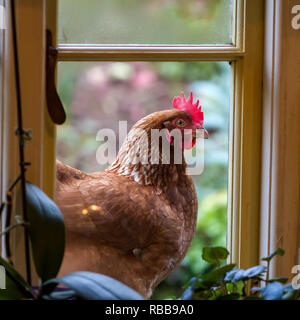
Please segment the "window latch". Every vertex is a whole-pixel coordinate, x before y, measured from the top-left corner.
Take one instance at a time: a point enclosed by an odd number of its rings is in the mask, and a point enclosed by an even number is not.
[[[52,38],[52,34],[50,30],[47,30],[47,44],[46,67],[46,96],[48,112],[52,120],[56,124],[63,124],[66,119],[66,114],[64,108],[57,91],[55,77],[57,57],[57,49],[53,45]]]

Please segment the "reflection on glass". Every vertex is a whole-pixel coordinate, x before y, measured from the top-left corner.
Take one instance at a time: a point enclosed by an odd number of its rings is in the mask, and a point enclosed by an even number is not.
[[[156,45],[168,44],[172,45],[179,44],[187,45],[206,44],[231,44],[232,12],[232,0],[100,0],[59,0],[58,37],[60,43],[123,44],[141,44]]]
[[[205,165],[204,172],[199,176],[193,177],[197,191],[199,204],[197,231],[191,247],[181,266],[174,271],[158,288],[154,294],[153,298],[164,298],[169,295],[179,294],[182,286],[193,276],[197,275],[205,270],[206,264],[201,259],[201,248],[205,245],[225,245],[226,231],[228,151],[228,134],[230,83],[230,65],[226,62],[103,62],[99,63],[87,62],[60,62],[58,68],[58,82],[59,92],[67,111],[67,122],[62,126],[58,126],[57,137],[57,158],[70,166],[89,172],[104,170],[105,166],[98,165],[96,161],[96,151],[101,142],[96,141],[96,133],[102,128],[111,128],[118,134],[118,120],[128,120],[128,131],[134,123],[143,117],[155,111],[166,109],[172,109],[171,103],[173,97],[183,91],[187,94],[191,89],[197,99],[199,98],[205,114],[205,127],[210,131],[210,137],[205,142]]]

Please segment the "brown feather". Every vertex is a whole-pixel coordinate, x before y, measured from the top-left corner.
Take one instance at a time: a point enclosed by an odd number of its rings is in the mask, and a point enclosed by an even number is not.
[[[60,275],[79,270],[96,272],[105,274],[121,281],[138,291],[148,299],[151,295],[153,290],[180,262],[184,257],[191,243],[195,230],[197,215],[197,198],[194,186],[191,178],[185,174],[186,166],[184,161],[183,164],[173,164],[171,156],[171,164],[161,164],[161,156],[158,164],[130,164],[128,158],[134,145],[127,137],[119,152],[116,161],[104,172],[86,174],[57,161],[57,185],[56,200],[64,216],[67,237],[65,255],[61,270]],[[135,129],[142,128],[149,134],[152,128],[161,129],[164,122],[179,116],[186,117],[191,117],[183,111],[172,110],[155,113],[139,121],[128,134],[134,136]]]

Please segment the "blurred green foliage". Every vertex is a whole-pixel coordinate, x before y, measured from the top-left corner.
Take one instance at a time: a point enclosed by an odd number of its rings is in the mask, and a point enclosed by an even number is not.
[[[201,274],[196,277],[192,277],[185,285],[183,294],[177,300],[300,300],[300,289],[296,287],[293,281],[288,283],[289,277],[273,278],[269,278],[271,260],[276,256],[284,256],[284,249],[279,248],[267,257],[262,259],[268,265],[257,265],[246,269],[236,269],[234,264],[226,264],[226,260],[229,255],[227,248],[219,246],[212,246],[208,247],[204,247],[202,251],[202,259],[210,264],[209,270]],[[177,299],[174,296],[168,299]]]

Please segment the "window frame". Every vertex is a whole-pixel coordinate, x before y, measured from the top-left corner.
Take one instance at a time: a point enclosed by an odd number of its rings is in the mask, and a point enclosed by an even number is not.
[[[260,256],[266,256],[273,252],[279,247],[284,248],[285,252],[284,258],[274,258],[271,265],[270,272],[270,277],[295,277],[291,274],[293,266],[300,265],[300,154],[300,128],[299,124],[300,114],[300,80],[300,29],[296,30],[292,27],[292,20],[294,16],[291,11],[293,7],[300,4],[299,0],[266,0],[264,72],[262,150],[261,198],[260,219]]]
[[[262,84],[263,38],[264,4],[262,0],[233,0],[232,45],[155,46],[136,45],[132,46],[68,44],[57,44],[58,61],[192,61],[229,61],[232,65],[231,88],[232,86],[230,121],[229,144],[228,197],[228,211],[227,246],[230,252],[230,261],[236,263],[240,267],[247,267],[258,263],[259,255],[259,228],[260,182],[261,136]],[[246,246],[248,250],[240,250]],[[57,33],[56,27],[52,32]],[[255,97],[252,92],[258,93]],[[254,111],[252,106],[256,106]]]
[[[186,47],[174,48],[163,47],[146,49],[141,47],[128,48],[112,46],[82,46],[58,45],[58,61],[125,61],[140,60],[155,61],[159,60],[170,61],[202,61],[215,60],[230,61],[232,65],[232,86],[229,142],[228,227],[227,246],[230,252],[230,261],[235,263],[240,267],[248,267],[259,262],[261,235],[268,229],[268,225],[260,225],[260,201],[262,178],[260,166],[262,157],[268,160],[268,156],[261,147],[263,104],[263,84],[264,6],[265,2],[273,2],[279,0],[234,0],[234,22],[237,32],[233,33],[233,46],[200,46],[190,49]],[[56,130],[47,113],[45,94],[46,28],[52,31],[54,44],[56,47],[56,34],[57,0],[26,0],[26,7],[22,1],[17,1],[18,18],[18,27],[22,34],[20,49],[21,73],[25,75],[32,72],[36,75],[30,83],[24,78],[20,80],[24,105],[24,128],[32,128],[34,138],[28,145],[25,156],[33,164],[28,170],[27,179],[41,187],[50,197],[54,197],[55,183],[55,142]],[[5,50],[6,54],[5,75],[3,121],[2,130],[4,158],[2,164],[2,189],[3,191],[16,176],[18,168],[16,140],[13,135],[15,124],[15,97],[13,80],[11,76],[13,73],[11,51],[11,43],[7,35]],[[21,241],[16,233],[15,240],[15,256],[20,256],[14,264],[22,270],[24,266]],[[39,93],[32,102],[33,91]],[[26,46],[25,53],[21,51]]]
[[[26,144],[25,153],[26,161],[31,163],[26,172],[26,179],[47,191],[49,185],[43,174],[47,161],[43,151],[49,135],[52,139],[50,131],[54,129],[45,110],[45,60],[46,44],[45,31],[46,15],[45,0],[28,0],[15,2],[18,39],[18,55],[20,66],[20,79],[24,129],[32,129],[34,139]],[[1,173],[1,189],[2,201],[4,201],[7,189],[19,174],[19,167],[18,140],[15,132],[17,115],[16,110],[16,94],[14,72],[14,61],[13,57],[10,6],[11,1],[4,0],[5,12],[7,27],[5,31],[4,44],[3,92],[2,121],[0,129],[0,135],[3,140],[1,158],[2,162]],[[14,264],[21,273],[25,275],[24,242],[23,228],[16,228],[11,233],[11,247],[13,254]],[[21,215],[17,190],[13,195],[13,215]],[[4,242],[4,237],[1,237],[1,256],[5,257]],[[38,284],[38,277],[32,269],[32,276],[33,284]],[[1,223],[1,231],[3,231],[6,215],[4,210]],[[52,162],[54,172],[55,155]],[[27,81],[29,74],[31,81]]]

